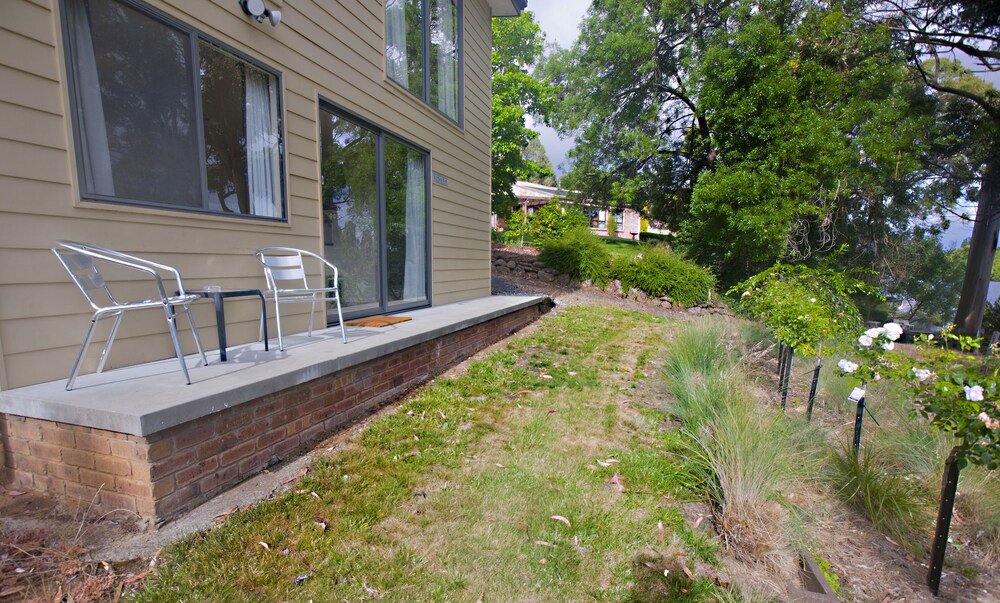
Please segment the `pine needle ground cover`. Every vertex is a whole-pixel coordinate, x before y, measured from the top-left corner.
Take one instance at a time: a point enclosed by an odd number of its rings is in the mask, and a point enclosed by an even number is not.
[[[319,460],[288,492],[231,517],[215,529],[194,535],[164,552],[165,561],[134,597],[148,601],[353,601],[381,599],[399,601],[699,601],[729,595],[706,575],[689,571],[698,563],[711,568],[719,548],[707,535],[708,522],[697,529],[679,509],[697,488],[696,470],[679,454],[678,431],[661,427],[667,417],[641,401],[650,360],[660,354],[673,325],[663,318],[602,308],[571,307],[544,318],[531,333],[513,339],[453,377],[439,379],[373,420],[343,448]]]

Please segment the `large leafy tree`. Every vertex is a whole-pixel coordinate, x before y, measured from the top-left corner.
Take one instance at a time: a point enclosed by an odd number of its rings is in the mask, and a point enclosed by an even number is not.
[[[979,184],[977,209],[964,281],[955,320],[958,333],[977,335],[980,330],[991,268],[1000,231],[1000,94],[992,87],[984,87],[967,77],[956,75],[954,70],[941,69],[943,60],[963,54],[982,69],[994,72],[1000,71],[1000,4],[995,1],[961,0],[879,0],[869,6],[869,18],[890,27],[911,59],[911,65],[929,88],[952,98],[953,103],[979,113],[981,123],[973,130],[979,138],[972,154],[977,160]]]
[[[545,122],[554,101],[556,88],[547,82],[536,78],[531,71],[543,52],[545,38],[531,12],[526,11],[516,18],[493,18],[492,88],[492,209],[499,215],[507,215],[516,202],[511,186],[518,180],[544,168],[525,157],[522,150],[539,134],[526,126],[525,116],[531,114]]]

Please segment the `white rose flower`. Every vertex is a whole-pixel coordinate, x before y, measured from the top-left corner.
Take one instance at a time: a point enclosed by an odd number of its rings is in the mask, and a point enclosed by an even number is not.
[[[859,337],[858,340],[859,344],[865,347],[870,347],[873,342],[873,338],[869,335],[866,334]]]
[[[984,391],[981,386],[975,385],[977,386],[964,386],[964,389],[967,400],[972,401],[982,401],[984,398]]]
[[[918,369],[914,366],[911,370],[917,380],[922,382],[931,377],[932,373],[930,370],[922,369]]]
[[[866,331],[865,335],[873,339],[877,338],[881,335],[885,334],[886,330],[882,327],[874,327],[876,328],[871,328]]]
[[[849,373],[853,373],[858,369],[858,365],[850,361],[845,359],[841,359],[838,363],[838,367],[840,367],[844,372]]]
[[[903,330],[899,324],[895,323],[887,323],[883,326],[886,336],[892,341],[896,341],[901,337]]]
[[[895,345],[893,341],[887,341],[889,342],[884,342],[882,345],[883,349],[887,351],[891,351],[894,349],[894,345]]]

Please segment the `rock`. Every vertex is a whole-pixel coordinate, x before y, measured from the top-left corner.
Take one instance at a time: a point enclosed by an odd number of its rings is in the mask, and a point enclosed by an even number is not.
[[[688,308],[688,312],[689,314],[698,315],[703,315],[705,312],[704,308],[703,308],[696,306],[689,309]]]
[[[511,269],[515,269],[518,267],[516,262],[508,260],[506,263],[507,267]]]
[[[495,266],[493,270],[494,273],[497,274],[507,275],[511,273],[510,269],[505,266]]]
[[[590,279],[586,279],[588,280],[583,281],[581,285],[583,287],[592,287],[593,285],[592,281]]]
[[[672,309],[673,305],[670,301],[661,301],[660,303],[661,307],[668,309]]]
[[[556,277],[558,282],[563,285],[569,285],[572,281],[572,277],[566,274],[560,274]]]
[[[496,266],[506,266],[506,262],[503,258],[498,258],[494,260],[493,264]]]
[[[536,273],[540,281],[547,282],[553,282],[556,278],[551,274],[544,271]]]

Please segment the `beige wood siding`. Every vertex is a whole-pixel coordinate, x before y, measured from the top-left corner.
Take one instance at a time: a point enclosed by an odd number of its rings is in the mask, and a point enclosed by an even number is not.
[[[179,267],[188,286],[263,287],[263,276],[251,252],[266,245],[286,245],[320,251],[322,227],[319,199],[318,99],[324,98],[431,152],[431,169],[449,182],[431,185],[432,304],[439,305],[489,294],[490,134],[491,14],[486,0],[464,0],[464,123],[459,127],[384,77],[383,2],[364,0],[264,0],[283,14],[279,27],[257,23],[243,14],[235,0],[147,0],[148,4],[281,73],[288,223],[277,223],[81,201],[67,89],[59,0],[5,0],[0,37],[0,390],[65,378],[81,342],[89,318],[85,302],[49,250],[57,239],[88,241],[146,256]],[[162,315],[154,311],[127,316],[112,353],[109,368],[173,356]],[[251,299],[226,302],[227,334],[232,345],[256,339],[258,302]],[[200,335],[208,348],[216,349],[214,312],[208,302],[194,305]],[[83,373],[94,369],[108,325],[96,336]],[[185,352],[194,352],[193,340],[184,320],[180,321]],[[138,295],[147,284],[133,279],[120,284]],[[291,327],[305,329],[305,315],[298,315]]]

